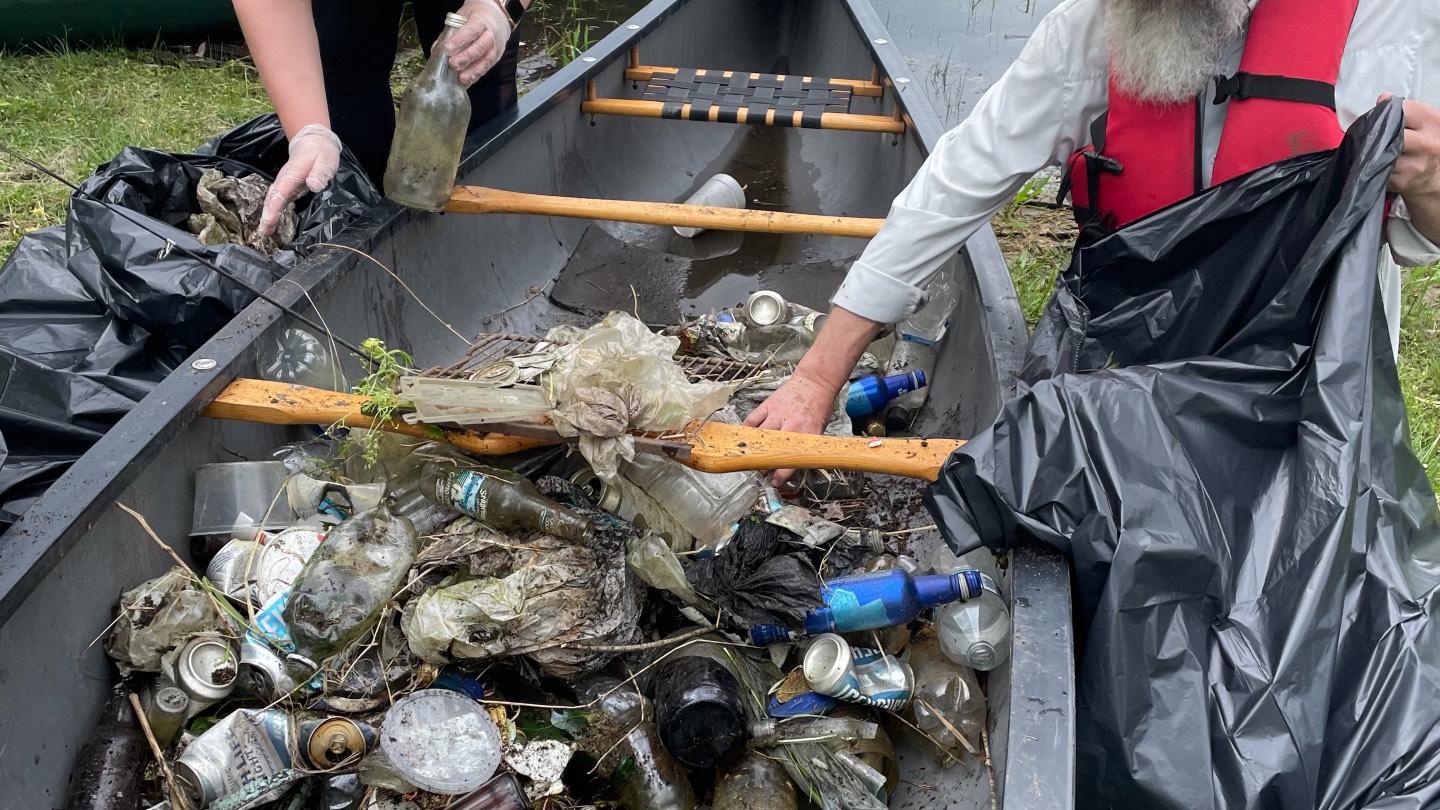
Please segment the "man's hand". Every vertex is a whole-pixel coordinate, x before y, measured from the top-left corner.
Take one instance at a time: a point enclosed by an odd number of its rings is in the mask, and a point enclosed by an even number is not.
[[[302,128],[289,142],[289,158],[277,174],[266,195],[258,228],[262,236],[272,235],[282,209],[305,191],[319,192],[333,179],[338,168],[341,146],[338,136],[325,125],[311,124]]]
[[[835,385],[797,369],[788,380],[748,416],[745,422],[746,426],[800,433],[818,434],[823,432],[829,421],[839,389]],[[772,481],[777,487],[793,476],[795,470],[777,470],[772,477]]]
[[[449,55],[450,66],[457,72],[461,85],[468,88],[481,78],[500,60],[512,32],[512,25],[501,4],[504,0],[469,0],[457,12],[468,20],[463,27],[451,32],[444,42],[444,49]]]
[[[1392,171],[1388,184],[1389,190],[1401,194],[1415,227],[1432,242],[1440,242],[1440,110],[1421,102],[1406,99],[1403,103],[1404,121],[1403,150]],[[1379,102],[1387,101],[1392,95],[1387,93],[1380,97]]]

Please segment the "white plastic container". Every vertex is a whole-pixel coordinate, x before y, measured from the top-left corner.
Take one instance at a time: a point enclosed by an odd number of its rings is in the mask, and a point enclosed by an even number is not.
[[[744,190],[738,181],[730,175],[721,173],[713,176],[702,185],[684,204],[689,205],[744,209],[747,203]],[[693,238],[706,229],[675,226],[674,231],[682,237]]]

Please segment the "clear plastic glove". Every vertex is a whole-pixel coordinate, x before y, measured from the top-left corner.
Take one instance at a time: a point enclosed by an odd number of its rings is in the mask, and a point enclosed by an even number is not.
[[[798,370],[789,379],[745,419],[746,426],[800,433],[817,434],[823,433],[831,417],[838,391],[838,386]],[[794,470],[777,470],[772,477],[772,483],[777,486],[783,484],[794,474]]]
[[[302,128],[289,142],[289,159],[277,174],[266,195],[259,225],[260,235],[265,236],[272,234],[281,211],[305,191],[319,192],[334,178],[339,164],[341,142],[335,133],[323,125],[311,124]]]
[[[449,65],[457,72],[461,85],[468,88],[481,78],[500,60],[512,32],[512,25],[499,0],[469,0],[457,12],[468,20],[463,27],[450,32],[443,45],[445,52],[449,54]]]

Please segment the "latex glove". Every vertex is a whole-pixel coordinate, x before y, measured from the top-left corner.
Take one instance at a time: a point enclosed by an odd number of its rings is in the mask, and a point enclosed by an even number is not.
[[[311,192],[319,192],[334,178],[339,164],[341,143],[337,135],[327,127],[315,123],[302,128],[289,142],[289,158],[277,174],[266,195],[258,230],[263,237],[272,234],[281,211],[307,189]]]
[[[745,426],[812,434],[822,434],[830,420],[839,388],[831,383],[797,369],[788,380],[746,418]],[[777,470],[772,477],[772,483],[778,487],[794,475],[794,470]]]
[[[443,45],[445,52],[449,54],[449,65],[457,72],[461,85],[468,88],[489,71],[501,58],[512,32],[512,25],[499,0],[469,0],[457,12],[468,20],[463,27],[450,32]]]

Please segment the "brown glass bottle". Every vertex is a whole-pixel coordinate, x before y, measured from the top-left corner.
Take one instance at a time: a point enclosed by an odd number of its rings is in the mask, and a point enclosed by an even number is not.
[[[449,63],[443,45],[452,30],[465,25],[466,17],[452,13],[446,15],[445,25],[423,70],[414,78],[402,97],[397,115],[395,132],[384,178],[385,193],[388,198],[405,206],[430,211],[441,211],[449,199],[455,180],[471,113],[469,97]]]
[[[541,495],[529,480],[514,472],[483,466],[457,469],[432,462],[424,471],[422,491],[441,505],[452,508],[497,529],[504,530],[536,530],[574,541],[582,541],[588,537],[591,527],[589,522],[574,512]]]

